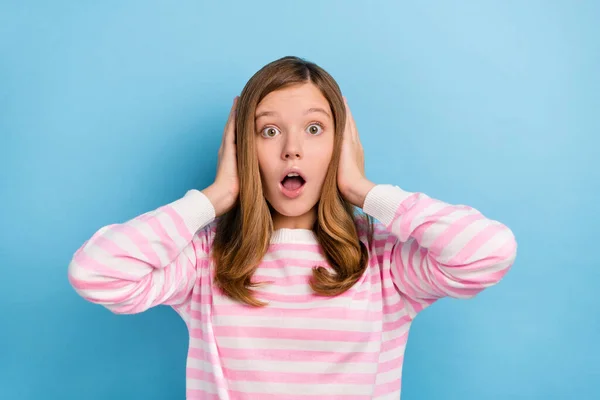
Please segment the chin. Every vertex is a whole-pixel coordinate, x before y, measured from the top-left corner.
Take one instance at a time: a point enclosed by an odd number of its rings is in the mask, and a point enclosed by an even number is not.
[[[305,215],[315,208],[319,200],[312,201],[308,201],[307,199],[300,198],[291,200],[289,199],[274,199],[266,198],[267,202],[272,212],[274,211],[280,215],[287,217],[299,217]]]
[[[282,216],[291,217],[299,217],[304,215],[311,211],[315,206],[309,206],[305,204],[298,204],[294,205],[294,204],[285,205],[274,203],[269,202],[270,208]]]

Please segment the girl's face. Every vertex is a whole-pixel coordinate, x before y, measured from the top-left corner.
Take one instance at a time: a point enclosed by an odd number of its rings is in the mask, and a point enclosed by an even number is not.
[[[316,205],[320,197],[321,191],[333,152],[334,140],[334,124],[331,110],[328,102],[319,89],[312,83],[304,83],[269,93],[257,106],[255,118],[256,136],[256,146],[264,194],[273,209],[273,221],[275,229],[286,228],[297,228],[310,229],[316,218]]]

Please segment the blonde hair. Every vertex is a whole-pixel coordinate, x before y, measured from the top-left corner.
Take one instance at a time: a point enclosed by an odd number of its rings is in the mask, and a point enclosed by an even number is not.
[[[318,206],[318,216],[312,228],[328,262],[334,272],[330,272],[322,266],[315,266],[310,284],[315,293],[326,296],[336,296],[351,288],[362,276],[368,264],[368,249],[359,239],[358,229],[355,223],[355,207],[343,198],[337,186],[337,174],[346,115],[344,101],[339,87],[333,78],[318,65],[297,57],[287,56],[269,63],[254,74],[244,88],[238,101],[236,121],[236,140],[237,162],[240,190],[238,200],[232,209],[219,218],[212,249],[212,256],[216,266],[215,283],[228,297],[253,306],[262,306],[266,304],[256,299],[253,288],[260,284],[252,281],[252,276],[268,249],[273,229],[271,210],[264,196],[255,144],[255,111],[261,100],[269,93],[289,86],[309,82],[317,86],[330,104],[335,125],[333,154],[324,182]],[[372,241],[373,223],[372,218],[362,214],[368,234],[368,243]]]

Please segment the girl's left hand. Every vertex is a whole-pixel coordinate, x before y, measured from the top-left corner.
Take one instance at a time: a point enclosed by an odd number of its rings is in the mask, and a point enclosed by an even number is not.
[[[343,136],[340,160],[337,176],[338,187],[343,197],[352,204],[358,207],[363,207],[365,198],[367,194],[375,185],[365,177],[365,169],[364,154],[356,126],[345,97],[344,98],[346,113],[346,121]]]

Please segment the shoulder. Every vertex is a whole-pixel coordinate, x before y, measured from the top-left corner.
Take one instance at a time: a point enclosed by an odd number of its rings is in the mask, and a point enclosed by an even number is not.
[[[357,229],[359,240],[364,243],[371,253],[377,248],[381,248],[386,243],[392,240],[396,240],[395,236],[390,233],[383,224],[374,218],[370,218],[365,214],[361,212],[356,214],[354,217],[355,225]]]
[[[214,240],[216,234],[218,222],[218,218],[215,219],[197,231],[193,239],[193,241],[197,250],[208,254],[213,246]]]

